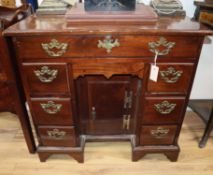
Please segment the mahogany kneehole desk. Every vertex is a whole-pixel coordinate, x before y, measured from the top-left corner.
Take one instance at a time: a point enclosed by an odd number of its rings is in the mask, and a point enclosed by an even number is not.
[[[148,153],[163,153],[172,161],[176,161],[179,153],[178,139],[186,109],[195,73],[205,35],[213,34],[207,28],[187,18],[159,18],[156,23],[140,25],[81,25],[71,26],[64,18],[52,16],[30,17],[9,28],[4,34],[12,41],[15,53],[18,66],[27,101],[29,105],[39,142],[37,150],[40,160],[44,161],[52,154],[69,154],[79,162],[84,162],[84,147],[86,141],[121,140],[131,141],[132,146],[132,161],[137,161]],[[160,52],[156,63],[160,67],[157,83],[149,79],[150,66],[153,62],[156,51]]]

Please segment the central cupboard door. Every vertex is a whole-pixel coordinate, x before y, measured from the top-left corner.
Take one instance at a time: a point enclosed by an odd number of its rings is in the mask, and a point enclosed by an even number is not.
[[[80,118],[80,122],[82,127],[81,130],[83,134],[105,135],[110,134],[128,134],[133,133],[134,129],[134,125],[133,121],[136,114],[136,99],[139,98],[137,94],[138,93],[141,82],[139,79],[128,76],[113,76],[108,79],[103,76],[87,76],[76,80],[77,99],[79,104],[78,109],[78,115]]]

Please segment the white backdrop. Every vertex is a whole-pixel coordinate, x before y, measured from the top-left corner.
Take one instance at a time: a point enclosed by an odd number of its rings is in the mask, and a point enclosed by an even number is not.
[[[211,36],[212,44],[204,44],[202,51],[201,56],[194,83],[190,99],[213,99],[213,36],[212,38]],[[184,10],[186,11],[187,16],[192,17],[193,17],[195,9],[194,2],[194,0],[179,0],[182,2]],[[150,0],[142,0],[145,4],[149,4],[150,2]],[[18,0],[17,4],[20,4],[20,1]],[[40,3],[43,0],[39,0]],[[199,0],[202,1],[204,0]]]

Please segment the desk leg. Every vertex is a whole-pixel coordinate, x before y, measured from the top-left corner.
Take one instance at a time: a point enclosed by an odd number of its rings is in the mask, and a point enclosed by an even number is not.
[[[207,125],[203,136],[200,142],[199,141],[199,146],[200,148],[204,148],[206,144],[211,132],[213,128],[213,109],[212,109],[210,117],[208,123],[207,121]]]
[[[11,95],[13,95],[14,104],[15,112],[19,118],[23,132],[28,149],[30,153],[35,153],[36,149],[35,142],[32,131],[27,111],[25,105],[25,97],[23,94],[23,92],[20,79],[18,75],[16,62],[14,60],[15,56],[13,51],[11,47],[9,47],[13,45],[12,44],[11,40],[6,40],[2,37],[0,35],[1,49],[5,52],[1,52],[2,56],[6,59],[1,60],[4,61],[3,64],[5,67],[7,77],[8,75],[8,79],[11,89]]]
[[[34,137],[32,131],[32,129],[30,123],[28,114],[25,106],[25,102],[24,98],[21,98],[17,88],[14,88],[14,94],[15,98],[13,99],[17,100],[15,102],[15,110],[18,117],[19,118],[22,129],[25,139],[26,145],[27,143],[28,151],[31,153],[35,153],[36,151],[36,149]]]

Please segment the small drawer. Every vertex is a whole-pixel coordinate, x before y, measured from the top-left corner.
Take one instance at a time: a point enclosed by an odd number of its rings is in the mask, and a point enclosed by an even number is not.
[[[75,131],[74,127],[62,126],[59,127],[55,126],[39,126],[38,128],[39,138],[40,136],[40,141],[42,146],[55,146],[68,147],[68,146],[72,147],[76,146],[76,142]]]
[[[150,93],[167,93],[186,94],[188,90],[189,86],[191,82],[193,69],[194,64],[189,64],[157,64],[158,68],[159,66],[159,71],[157,83],[149,79],[148,81],[147,88],[147,92]]]
[[[142,117],[142,124],[154,124],[152,123],[158,124],[162,124],[177,123],[180,121],[184,106],[185,102],[185,98],[182,97],[176,98],[169,97],[153,98],[150,97],[145,99],[143,116]]]
[[[79,36],[57,36],[41,37],[19,37],[14,40],[20,58],[28,59],[51,58],[74,57],[153,57],[158,50],[160,56],[165,57],[185,57],[196,58],[197,53],[199,49],[198,46],[199,38],[195,37],[177,36],[179,37],[169,36],[156,36],[134,35],[83,35]]]
[[[159,126],[143,126],[141,127],[140,144],[143,145],[172,145],[174,141],[175,136],[177,127],[176,125],[163,125]]]
[[[69,83],[67,75],[68,71],[67,69],[67,65],[63,63],[54,64],[46,63],[23,63],[23,75],[27,85],[29,89],[30,95],[39,94],[45,95],[43,94],[69,93]]]
[[[72,107],[70,98],[32,98],[30,102],[31,106],[32,109],[31,109],[35,123],[41,125],[71,125],[73,124]]]

